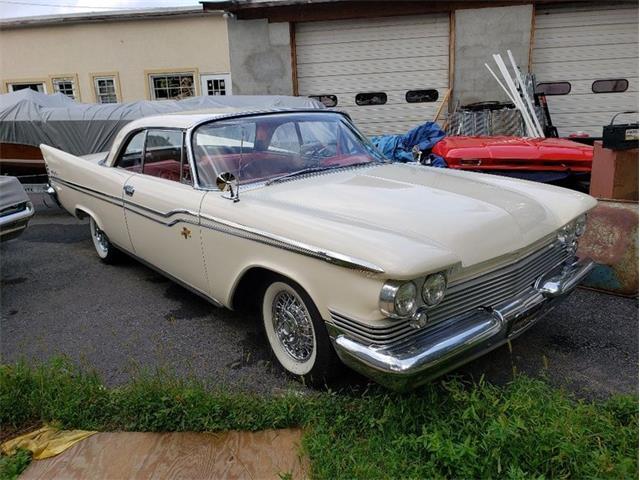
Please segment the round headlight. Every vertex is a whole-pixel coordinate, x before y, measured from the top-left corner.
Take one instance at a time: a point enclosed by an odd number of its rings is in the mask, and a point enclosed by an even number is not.
[[[399,287],[396,293],[394,300],[395,313],[400,316],[406,316],[411,314],[415,311],[417,304],[417,290],[415,284],[412,282],[406,282]]]
[[[587,222],[587,218],[586,214],[583,214],[576,219],[575,224],[575,232],[576,236],[580,236],[584,234],[586,230]]]
[[[434,306],[441,302],[444,299],[447,282],[446,277],[443,273],[437,273],[427,277],[423,285],[422,294],[423,299],[427,305]]]

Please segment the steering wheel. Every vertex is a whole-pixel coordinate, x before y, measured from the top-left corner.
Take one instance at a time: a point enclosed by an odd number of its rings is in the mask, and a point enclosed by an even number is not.
[[[301,150],[301,155],[304,159],[306,165],[314,165],[319,164],[322,159],[328,158],[332,156],[332,152],[330,150],[328,145],[324,145],[319,143],[316,143],[303,146]],[[317,159],[317,163],[313,162]]]

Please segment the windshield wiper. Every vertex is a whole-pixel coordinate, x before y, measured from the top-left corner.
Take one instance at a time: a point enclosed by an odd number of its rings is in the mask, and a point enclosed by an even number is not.
[[[343,165],[338,165],[318,167],[311,167],[288,173],[272,179],[266,182],[265,185],[266,186],[283,181],[290,178],[305,174],[329,170],[334,170],[373,164],[374,162],[358,162],[353,164]]]
[[[328,167],[312,167],[306,168],[285,174],[274,178],[270,180],[265,183],[266,186],[297,176],[327,170],[334,168],[335,167]]]

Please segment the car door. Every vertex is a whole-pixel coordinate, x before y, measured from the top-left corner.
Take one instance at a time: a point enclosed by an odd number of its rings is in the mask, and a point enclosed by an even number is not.
[[[130,177],[124,186],[124,196],[125,216],[129,232],[136,256],[192,288],[207,295],[209,291],[201,245],[199,221],[198,217],[201,202],[206,192],[194,189],[190,170],[184,146],[184,134],[183,130],[165,129],[150,129],[146,131],[141,172]]]

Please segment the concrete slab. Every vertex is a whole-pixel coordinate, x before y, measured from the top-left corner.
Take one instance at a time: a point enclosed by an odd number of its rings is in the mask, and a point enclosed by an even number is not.
[[[98,433],[75,445],[56,457],[33,462],[21,476],[22,480],[107,478],[112,479],[198,479],[223,478],[246,479],[277,479],[283,477],[299,479],[308,477],[308,463],[300,453],[302,431],[298,429],[284,429],[253,432],[196,433],[192,432],[162,433],[119,432],[111,433]]]

